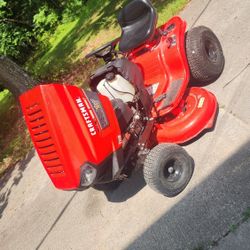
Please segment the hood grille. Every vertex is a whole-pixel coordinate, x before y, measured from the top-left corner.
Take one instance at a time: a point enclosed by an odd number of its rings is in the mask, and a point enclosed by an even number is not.
[[[27,116],[26,116],[29,126],[33,141],[36,147],[38,153],[48,173],[53,176],[58,175],[64,175],[64,169],[60,159],[55,145],[53,139],[51,135],[43,112],[38,103],[33,105],[26,108]]]

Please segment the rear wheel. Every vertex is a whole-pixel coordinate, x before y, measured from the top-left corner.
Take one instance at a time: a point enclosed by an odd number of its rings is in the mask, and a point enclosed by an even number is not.
[[[218,39],[211,29],[203,26],[199,26],[192,29],[186,33],[186,52],[191,76],[190,82],[199,85],[205,85],[213,82],[217,80],[223,71],[224,67],[225,61],[221,45]]]
[[[193,173],[194,167],[194,162],[192,158],[181,146],[173,144],[159,144],[151,150],[146,159],[144,165],[144,178],[147,184],[154,190],[164,195],[169,197],[173,197],[177,195],[185,189],[191,178]]]

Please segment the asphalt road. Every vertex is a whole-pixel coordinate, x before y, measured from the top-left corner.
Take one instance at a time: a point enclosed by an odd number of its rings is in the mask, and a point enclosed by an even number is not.
[[[128,249],[194,249],[199,246],[208,246],[214,241],[218,241],[229,231],[230,227],[242,219],[242,214],[250,205],[250,85],[249,81],[250,73],[250,1],[246,0],[193,0],[180,15],[186,19],[190,27],[194,25],[205,25],[213,29],[221,41],[226,59],[226,63],[224,73],[218,81],[207,87],[217,96],[220,107],[218,119],[214,131],[207,133],[198,140],[185,148],[194,157],[196,165],[194,176],[185,191],[175,198],[166,198],[156,193],[146,186],[140,172],[134,174],[132,178],[122,184],[115,192],[105,193],[90,189],[84,192],[64,192],[56,190],[50,182],[37,157],[32,151],[25,161],[21,163],[0,182],[0,248],[4,250],[11,249],[89,249],[93,250]]]

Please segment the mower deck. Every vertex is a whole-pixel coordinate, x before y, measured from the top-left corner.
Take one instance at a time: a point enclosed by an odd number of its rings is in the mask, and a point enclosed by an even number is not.
[[[158,143],[164,143],[168,142],[181,144],[186,142],[194,138],[204,130],[209,129],[213,127],[216,116],[218,106],[217,104],[216,97],[210,92],[202,88],[194,87],[187,89],[187,91],[178,107],[166,116],[164,122],[161,124],[157,124],[157,131],[156,136]]]

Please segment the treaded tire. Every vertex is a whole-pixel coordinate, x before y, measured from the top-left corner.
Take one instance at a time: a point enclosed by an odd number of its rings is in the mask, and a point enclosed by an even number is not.
[[[189,66],[190,70],[190,83],[197,85],[206,85],[211,83],[217,80],[223,71],[225,63],[225,59],[223,53],[222,47],[217,37],[212,30],[204,26],[199,26],[192,29],[186,33],[186,52]]]
[[[159,144],[151,150],[146,158],[143,171],[145,180],[148,185],[154,190],[168,197],[173,197],[177,195],[185,189],[191,178],[193,174],[194,168],[194,162],[192,158],[181,146],[174,144]],[[174,172],[170,173],[169,171],[172,166],[174,168]]]

